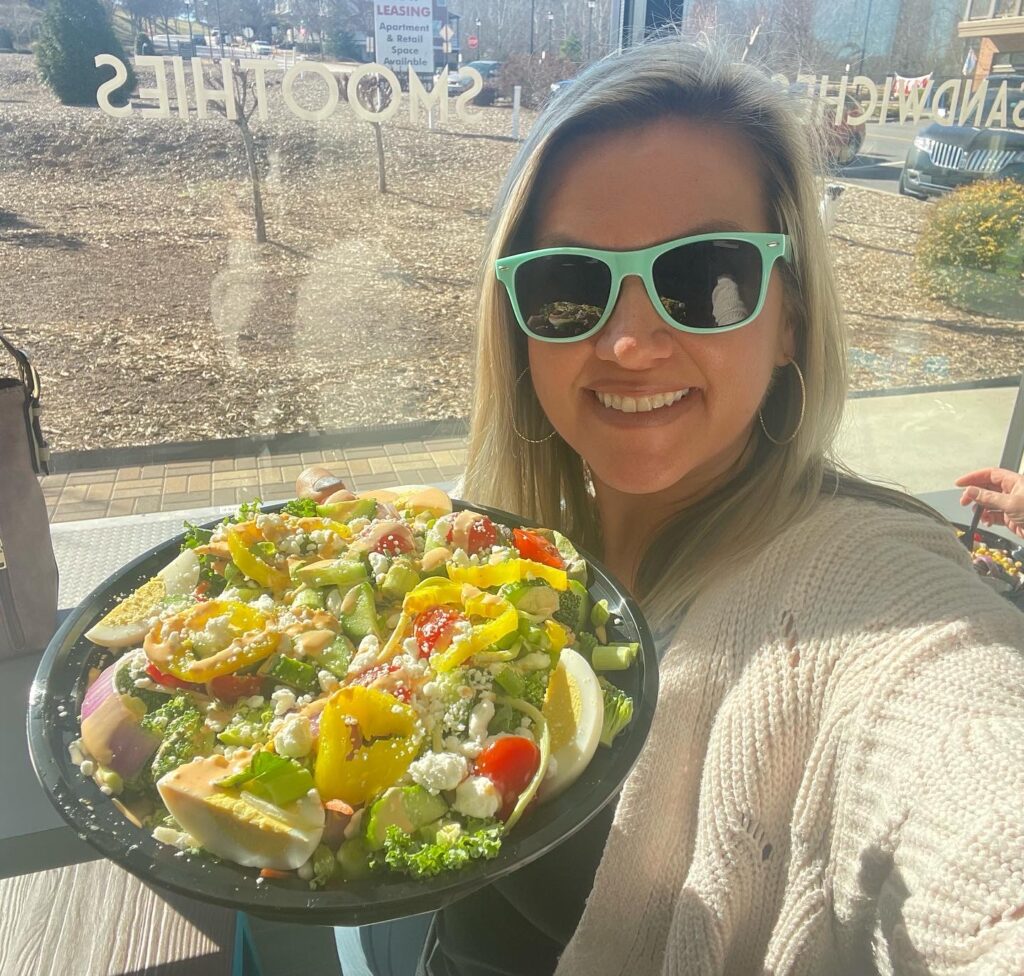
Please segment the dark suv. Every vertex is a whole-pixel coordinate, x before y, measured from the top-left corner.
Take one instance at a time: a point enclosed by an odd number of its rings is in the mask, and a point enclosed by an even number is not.
[[[899,181],[899,192],[922,198],[944,194],[959,186],[983,179],[1013,179],[1024,183],[1024,130],[1013,125],[1013,111],[1024,99],[1021,75],[989,78],[989,87],[981,113],[981,120],[987,120],[1003,83],[1007,85],[1007,128],[986,128],[970,125],[943,125],[935,121],[919,132],[907,156]]]

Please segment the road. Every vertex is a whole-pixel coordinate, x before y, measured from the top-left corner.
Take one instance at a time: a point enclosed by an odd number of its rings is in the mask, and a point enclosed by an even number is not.
[[[852,164],[839,170],[837,175],[839,179],[858,185],[893,193],[898,193],[897,183],[906,156],[915,135],[928,123],[924,120],[918,123],[887,122],[884,126],[873,122],[866,126],[866,137],[861,152]]]

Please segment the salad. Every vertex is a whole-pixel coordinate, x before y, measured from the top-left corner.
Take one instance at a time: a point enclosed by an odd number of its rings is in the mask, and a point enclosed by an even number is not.
[[[608,640],[609,606],[588,596],[586,561],[558,531],[507,527],[474,510],[453,511],[450,497],[436,488],[412,487],[376,492],[324,503],[301,497],[270,513],[248,503],[212,530],[187,524],[181,554],[85,633],[89,640],[113,652],[105,667],[94,669],[82,704],[80,737],[71,744],[71,757],[128,818],[163,843],[260,870],[260,878],[300,878],[316,889],[386,871],[427,878],[497,854],[505,837],[532,808],[566,789],[632,719],[633,703],[609,678],[632,666],[639,645]]]

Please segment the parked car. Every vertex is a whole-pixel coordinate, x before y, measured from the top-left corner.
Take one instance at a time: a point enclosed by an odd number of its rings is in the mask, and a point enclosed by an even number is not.
[[[253,41],[251,44],[251,53],[261,56],[268,56],[273,53],[273,49],[271,45],[263,41]]]
[[[1024,183],[1024,130],[1013,125],[1014,109],[1024,101],[1024,92],[1010,80],[1007,92],[1007,128],[989,128],[971,125],[949,125],[933,122],[918,133],[907,155],[898,185],[899,193],[923,199],[944,194],[962,185],[985,179],[1012,179]],[[999,92],[997,83],[986,94],[981,113],[982,121],[988,118]]]
[[[496,61],[475,61],[465,64],[462,69],[472,68],[479,72],[483,81],[483,88],[473,100],[476,105],[489,105],[493,103],[498,93],[498,82],[502,62]],[[472,81],[469,75],[459,72],[449,73],[448,88],[448,96],[455,97],[470,89]]]

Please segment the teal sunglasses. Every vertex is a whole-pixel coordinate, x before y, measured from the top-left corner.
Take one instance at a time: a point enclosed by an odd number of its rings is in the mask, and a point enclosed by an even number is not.
[[[650,300],[663,320],[675,329],[694,334],[719,333],[741,328],[755,318],[762,310],[772,269],[777,259],[791,260],[790,238],[783,233],[708,233],[669,241],[639,250],[614,251],[577,247],[553,247],[499,258],[495,263],[496,275],[506,289],[518,323],[529,337],[547,342],[571,342],[583,340],[599,331],[613,312],[624,277],[634,274],[642,279]]]

